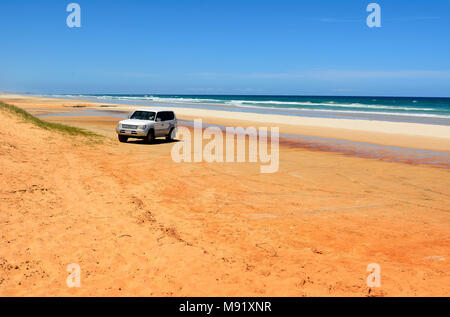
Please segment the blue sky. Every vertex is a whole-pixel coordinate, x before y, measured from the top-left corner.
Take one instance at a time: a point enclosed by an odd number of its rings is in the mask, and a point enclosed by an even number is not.
[[[381,5],[382,28],[369,28],[366,24],[366,6],[373,1],[300,0],[284,1],[246,0],[162,1],[114,0],[51,1],[1,0],[0,5],[0,91],[43,93],[243,94],[354,95],[419,96],[450,96],[450,0],[375,1]],[[82,28],[68,28],[66,7],[72,1],[81,5]]]

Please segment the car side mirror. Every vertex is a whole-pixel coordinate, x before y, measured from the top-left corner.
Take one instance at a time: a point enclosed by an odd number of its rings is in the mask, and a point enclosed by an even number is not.
[[[127,115],[127,118],[130,119],[131,118],[131,114]]]

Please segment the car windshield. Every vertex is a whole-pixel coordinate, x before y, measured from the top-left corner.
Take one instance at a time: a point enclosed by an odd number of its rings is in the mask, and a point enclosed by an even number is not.
[[[129,118],[132,119],[141,120],[145,120],[154,121],[155,119],[155,112],[139,111],[135,111],[131,117]]]

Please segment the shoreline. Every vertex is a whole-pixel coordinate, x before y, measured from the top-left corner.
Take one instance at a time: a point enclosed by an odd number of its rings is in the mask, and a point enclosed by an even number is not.
[[[360,97],[342,97],[336,96],[328,98],[333,100],[324,100],[325,97],[311,97],[305,100],[300,99],[309,97],[281,96],[206,96],[200,95],[196,96],[146,95],[43,95],[53,98],[59,98],[76,100],[80,99],[92,102],[108,102],[113,104],[132,105],[137,105],[149,107],[162,106],[168,106],[176,108],[188,108],[234,112],[245,114],[253,113],[274,115],[272,114],[291,116],[321,118],[350,119],[376,121],[403,122],[438,125],[450,125],[450,115],[444,115],[444,108],[440,108],[440,104],[431,105],[417,104],[417,98],[404,98],[416,102],[412,105],[381,104],[373,103],[378,100],[382,103],[384,98],[371,98],[366,105],[361,103]],[[313,98],[320,98],[318,101]],[[433,98],[440,101],[440,98]],[[257,98],[265,98],[260,100]]]
[[[318,118],[270,114],[248,113],[203,109],[175,106],[158,106],[158,108],[174,110],[179,119],[187,120],[202,119],[204,123],[217,124],[227,126],[238,126],[247,127],[252,126],[256,128],[263,126],[271,127],[276,126],[280,128],[280,133],[314,137],[328,138],[381,145],[403,147],[444,152],[450,152],[450,126],[402,122],[377,121],[350,119]],[[82,105],[84,109],[95,108],[101,111],[130,111],[144,106],[106,103],[81,100],[52,98],[32,95],[0,94],[0,100],[21,106],[30,111],[45,111],[65,109]]]

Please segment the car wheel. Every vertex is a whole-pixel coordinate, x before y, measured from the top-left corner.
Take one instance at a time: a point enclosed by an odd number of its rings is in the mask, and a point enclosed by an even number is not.
[[[126,143],[128,141],[128,137],[127,136],[119,135],[118,138],[121,143]]]
[[[174,128],[172,128],[167,136],[166,135],[166,140],[169,141],[173,141],[176,137],[176,132]]]
[[[150,130],[147,135],[146,141],[147,143],[151,143],[153,142],[155,138],[154,131],[152,130]]]

